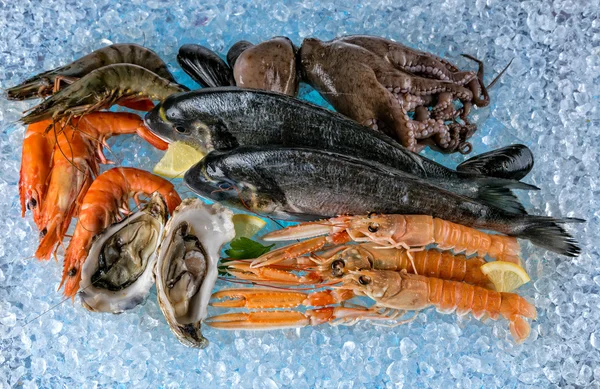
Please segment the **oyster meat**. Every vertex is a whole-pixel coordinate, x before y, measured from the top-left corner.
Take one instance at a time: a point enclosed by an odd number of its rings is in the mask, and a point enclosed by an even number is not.
[[[218,204],[208,205],[197,199],[185,199],[175,211],[167,224],[165,236],[160,248],[155,272],[156,276],[158,303],[172,331],[181,343],[189,347],[205,348],[209,342],[201,333],[201,321],[207,317],[207,308],[218,274],[217,267],[222,246],[234,238],[235,234],[232,218],[233,213]]]
[[[82,268],[81,290],[80,295],[83,306],[92,311],[119,313],[132,308],[143,302],[154,282],[153,272],[157,257],[158,248],[160,244],[168,214],[167,206],[160,194],[155,193],[147,204],[141,210],[130,215],[121,221],[112,225],[96,237]]]

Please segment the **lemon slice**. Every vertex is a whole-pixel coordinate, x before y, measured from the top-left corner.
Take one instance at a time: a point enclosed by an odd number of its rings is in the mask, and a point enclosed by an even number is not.
[[[155,166],[153,170],[154,173],[169,178],[182,178],[184,173],[192,166],[203,158],[204,154],[187,144],[182,142],[176,142],[169,144],[168,149],[160,161]]]
[[[525,270],[520,266],[511,262],[495,261],[481,266],[481,270],[490,280],[494,285],[498,292],[510,292],[530,281],[530,278]]]
[[[251,238],[258,233],[261,229],[265,227],[267,223],[262,219],[258,217],[252,215],[244,214],[235,214],[232,218],[234,225],[235,233],[236,233],[235,237],[238,238],[242,237]]]

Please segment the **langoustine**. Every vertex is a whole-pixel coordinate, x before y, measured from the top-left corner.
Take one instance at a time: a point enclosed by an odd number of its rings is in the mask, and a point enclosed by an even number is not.
[[[487,234],[472,228],[425,215],[384,215],[370,214],[362,216],[344,216],[321,221],[304,223],[268,233],[262,240],[271,241],[291,240],[312,237],[317,237],[312,239],[278,249],[263,255],[251,264],[255,267],[276,263],[282,259],[293,258],[320,249],[329,243],[339,244],[351,241],[360,242],[373,242],[381,247],[396,248],[401,247],[411,251],[420,251],[433,242],[441,250],[452,250],[456,253],[465,252],[467,256],[476,253],[480,256],[487,255],[491,258],[519,264],[520,247],[515,237],[493,234]]]
[[[480,268],[487,262],[481,257],[475,257],[467,259],[464,255],[433,249],[411,252],[402,248],[385,248],[376,243],[362,243],[357,245],[344,245],[334,247],[321,253],[312,253],[305,257],[296,257],[287,259],[270,266],[252,267],[248,261],[226,261],[222,266],[224,271],[238,279],[286,285],[319,284],[327,283],[340,278],[352,271],[361,270],[381,270],[400,271],[405,270],[412,274],[418,274],[448,280],[457,281],[488,288],[493,285]]]
[[[369,308],[336,306],[310,310],[303,313],[296,311],[263,311],[244,313],[230,313],[213,316],[206,321],[210,326],[221,329],[231,330],[248,329],[261,330],[283,328],[293,328],[326,323],[351,325],[361,320],[382,321],[392,322],[396,325],[406,323],[414,319],[400,320],[407,311],[419,311],[433,305],[440,313],[451,313],[455,312],[459,315],[470,313],[477,319],[487,317],[496,321],[501,316],[508,320],[511,334],[517,343],[521,343],[529,336],[530,327],[525,318],[535,319],[537,316],[535,307],[517,294],[511,293],[502,293],[464,283],[419,275],[409,274],[404,270],[400,272],[380,270],[349,271],[342,279],[341,284],[334,289],[311,293],[260,288],[226,289],[213,294],[213,299],[225,299],[211,304],[218,307],[275,308],[293,308],[301,305],[314,306],[323,306],[341,303],[356,296],[367,296],[375,301],[375,305]]]
[[[81,277],[81,268],[85,260],[94,237],[110,225],[118,216],[120,210],[126,208],[128,200],[132,196],[138,204],[140,195],[150,195],[156,192],[160,193],[165,201],[170,214],[180,204],[181,199],[170,182],[145,171],[133,168],[113,168],[98,176],[91,185],[84,197],[79,210],[77,226],[65,252],[63,274],[61,284],[64,288],[64,295],[74,297],[78,290]]]

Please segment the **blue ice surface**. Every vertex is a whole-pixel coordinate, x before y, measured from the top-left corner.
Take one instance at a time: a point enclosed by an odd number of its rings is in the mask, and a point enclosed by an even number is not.
[[[443,315],[427,308],[409,325],[394,328],[376,327],[363,322],[353,327],[319,327],[267,332],[228,332],[204,329],[212,344],[206,350],[185,349],[171,334],[157,304],[154,291],[144,304],[122,315],[89,313],[76,302],[64,301],[57,290],[61,270],[60,261],[39,262],[31,259],[38,240],[31,216],[20,218],[17,186],[24,127],[14,123],[32,103],[0,101],[0,211],[3,216],[0,226],[0,388],[95,388],[99,387],[172,388],[404,388],[425,387],[496,388],[600,387],[600,273],[598,269],[600,117],[598,107],[600,64],[600,9],[598,0],[583,2],[571,0],[543,1],[455,0],[357,1],[288,1],[275,5],[268,1],[183,1],[135,0],[121,4],[111,0],[77,1],[72,0],[0,1],[0,88],[11,86],[36,73],[67,63],[112,42],[135,42],[154,49],[166,60],[178,79],[193,86],[176,64],[175,55],[182,43],[201,43],[222,54],[237,40],[260,41],[276,35],[287,35],[298,45],[305,36],[326,39],[345,34],[370,34],[386,37],[449,58],[465,69],[475,66],[458,55],[466,52],[485,61],[487,82],[513,58],[513,64],[491,92],[492,106],[477,111],[479,130],[472,139],[476,153],[517,142],[530,146],[537,162],[527,181],[540,187],[542,191],[519,194],[533,214],[586,217],[588,224],[568,227],[582,244],[583,252],[578,258],[566,259],[523,242],[523,254],[532,282],[518,291],[539,309],[529,340],[518,346],[511,341],[506,321],[482,323],[467,316]],[[149,170],[162,154],[130,135],[110,140],[115,161]],[[465,158],[459,155],[446,156],[427,151],[427,155],[451,167]],[[181,188],[183,197],[192,195]]]

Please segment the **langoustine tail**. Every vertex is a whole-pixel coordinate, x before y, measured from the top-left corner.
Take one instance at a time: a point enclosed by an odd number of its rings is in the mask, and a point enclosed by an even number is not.
[[[510,323],[509,327],[512,335],[517,343],[521,343],[530,335],[530,324],[523,318],[528,318],[533,320],[537,318],[536,308],[519,295],[512,293],[502,293],[502,298],[501,313]]]

